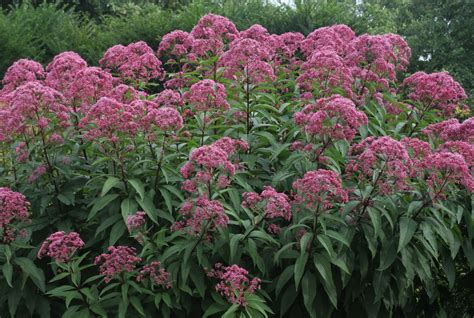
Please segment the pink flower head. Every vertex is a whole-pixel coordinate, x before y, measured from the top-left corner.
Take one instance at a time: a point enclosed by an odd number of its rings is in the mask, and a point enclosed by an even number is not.
[[[83,249],[84,243],[77,232],[71,232],[67,234],[63,231],[59,231],[50,235],[43,243],[40,248],[38,252],[37,257],[40,259],[45,256],[49,256],[59,263],[68,262],[76,250]]]
[[[136,213],[127,217],[127,228],[130,233],[138,229],[142,228],[145,224],[146,223],[145,216],[145,212],[141,211],[137,211]]]
[[[155,98],[154,97],[153,102],[160,106],[170,107],[172,108],[176,108],[180,107],[184,105],[184,102],[182,97],[180,93],[171,89],[166,89],[161,92],[157,94]]]
[[[122,84],[120,84],[112,89],[106,96],[124,104],[129,104],[136,100],[139,100],[146,97],[146,93],[145,92],[136,90],[134,87],[128,85]]]
[[[195,201],[187,201],[184,203],[179,211],[184,220],[177,222],[173,227],[174,230],[179,230],[185,228],[190,235],[198,236],[215,232],[219,229],[223,229],[227,227],[229,219],[224,210],[224,208],[220,202],[215,200],[210,200],[203,196],[201,196]]]
[[[228,19],[222,16],[211,14],[209,14],[202,17],[194,27],[191,32],[191,36],[194,38],[192,52],[200,56],[204,56],[208,54],[219,55],[223,50],[225,45],[238,37],[238,31],[234,24]]]
[[[389,80],[396,81],[396,72],[400,70],[405,70],[411,56],[411,51],[406,42],[400,36],[392,34],[380,35],[373,35],[365,34],[353,39],[350,44],[351,48],[346,56],[347,64],[351,69],[353,77],[359,79],[362,85],[361,89],[365,87],[368,82],[376,82],[381,88],[389,88]],[[362,90],[361,93],[366,93]]]
[[[11,127],[17,132],[33,133],[33,128],[39,128],[45,132],[48,125],[51,130],[60,127],[67,127],[69,118],[69,110],[64,104],[64,98],[62,94],[51,88],[43,85],[39,82],[29,82],[19,87],[12,92],[5,96],[10,112],[16,116],[15,119],[19,120],[16,127]]]
[[[328,98],[324,98],[317,100],[315,104],[311,104],[304,107],[302,111],[295,113],[295,120],[296,124],[302,126],[305,132],[314,136],[318,136],[321,140],[325,139],[334,140],[344,140],[351,141],[357,133],[360,126],[367,125],[368,121],[367,116],[362,112],[357,110],[354,103],[350,100],[339,95],[334,95]]]
[[[230,302],[234,304],[237,304],[242,307],[246,307],[246,301],[245,299],[247,295],[254,294],[260,287],[261,280],[257,278],[250,279],[248,271],[236,265],[227,266],[223,266],[219,263],[216,263],[214,269],[208,272],[209,277],[220,280],[218,284],[215,286],[216,290]]]
[[[170,280],[170,275],[165,269],[161,267],[161,263],[158,261],[154,261],[149,264],[144,266],[143,266],[142,270],[140,270],[139,274],[136,279],[139,283],[143,281],[149,276],[151,282],[155,285],[164,287],[168,289],[172,287]]]
[[[86,138],[91,140],[97,138],[107,138],[112,141],[118,137],[118,133],[122,133],[126,135],[134,136],[138,129],[138,122],[136,119],[137,115],[134,108],[107,97],[101,97],[90,109],[81,122],[81,127],[87,127]]]
[[[184,94],[184,98],[187,102],[193,106],[193,110],[200,111],[209,111],[226,110],[230,108],[229,104],[226,100],[227,95],[226,91],[225,86],[219,83],[214,82],[213,80],[205,79],[192,85],[189,91]]]
[[[330,209],[337,203],[345,203],[348,199],[348,195],[347,190],[343,189],[340,175],[332,171],[323,169],[317,169],[319,170],[310,171],[305,174],[302,179],[296,180],[293,184],[293,188],[297,193],[294,200],[296,204],[301,204],[304,208],[315,211],[318,210],[321,212],[320,207],[324,209]]]
[[[347,49],[348,43],[355,38],[355,34],[348,26],[344,25],[332,25],[334,26],[325,27],[317,29],[310,33],[302,43],[301,46],[302,51],[308,58],[313,52],[325,49],[329,49],[334,51],[343,57]]]
[[[107,283],[115,277],[120,274],[126,272],[130,273],[134,271],[137,263],[141,262],[141,258],[137,257],[135,248],[126,246],[109,246],[108,249],[108,253],[104,253],[96,257],[94,264],[99,266],[100,274],[105,276],[105,282]]]
[[[0,187],[0,240],[6,243],[14,241],[16,236],[21,232],[16,229],[19,225],[30,222],[28,209],[30,208],[30,204],[22,193],[15,192],[8,188]]]
[[[259,24],[254,24],[247,29],[239,33],[239,37],[242,39],[251,39],[255,40],[259,42],[263,42],[268,39],[270,35],[267,29]]]
[[[451,77],[448,72],[443,72],[428,74],[424,72],[417,72],[404,80],[403,85],[408,87],[409,91],[408,95],[410,99],[423,103],[425,111],[432,108],[436,108],[443,112],[447,116],[452,116],[454,113],[457,107],[461,106],[467,98],[467,96],[462,86]]]
[[[416,138],[406,137],[400,140],[400,141],[406,149],[413,163],[413,168],[415,174],[422,165],[427,157],[432,154],[432,149],[429,143]]]
[[[249,79],[253,84],[275,79],[275,75],[272,67],[269,63],[271,56],[271,52],[268,46],[265,44],[249,38],[236,40],[232,43],[229,50],[222,54],[219,60],[219,65],[225,68],[224,75],[226,78],[233,79],[237,77],[241,79]]]
[[[277,192],[273,187],[269,186],[265,186],[263,190],[259,196],[257,193],[251,192],[247,192],[243,193],[243,201],[242,206],[250,208],[255,208],[261,204],[265,214],[265,218],[270,219],[274,219],[280,217],[288,221],[291,219],[291,208],[287,194]]]
[[[444,193],[445,187],[449,184],[461,184],[466,188],[468,192],[473,193],[474,191],[474,178],[471,173],[464,157],[458,153],[453,153],[446,151],[443,151],[434,153],[426,158],[425,163],[426,171],[428,175],[427,183],[433,198],[435,199],[444,197]]]
[[[346,96],[351,97],[352,95],[352,87],[353,79],[349,70],[346,66],[344,61],[334,50],[325,49],[313,53],[301,67],[301,73],[296,80],[298,84],[303,92],[314,92],[316,96],[324,95],[325,96],[331,95],[334,91],[343,90]]]
[[[404,144],[389,137],[382,137],[376,138],[368,137],[360,143],[351,147],[349,153],[354,158],[350,160],[345,170],[350,174],[358,173],[359,177],[359,181],[367,180],[372,182],[374,173],[378,173],[377,183],[373,186],[378,186],[383,194],[393,193],[395,191],[405,189],[408,176],[412,168],[412,163]]]
[[[101,65],[115,72],[119,73],[121,77],[127,80],[146,82],[156,78],[163,78],[164,74],[164,70],[162,68],[162,64],[153,51],[145,42],[140,41],[138,42],[132,43],[127,46],[117,45],[106,51],[102,59],[99,61]]]
[[[187,32],[179,30],[175,30],[163,36],[158,48],[157,52],[159,57],[166,57],[176,59],[178,60],[183,57],[187,56],[190,52],[193,45],[194,38]]]
[[[2,81],[3,88],[0,92],[0,96],[11,92],[18,87],[23,85],[29,82],[41,81],[45,78],[45,73],[42,65],[38,62],[26,59],[20,59],[12,64],[7,70]]]
[[[300,48],[302,42],[305,38],[303,34],[295,32],[288,32],[280,35],[272,34],[268,39],[267,37],[268,45],[272,53],[272,61],[274,65],[279,66],[283,71],[290,70],[294,70],[298,68],[301,61],[297,58],[296,54]]]
[[[237,151],[241,150],[242,151],[247,151],[248,149],[248,143],[242,140],[239,140],[233,139],[229,137],[223,137],[218,140],[211,145],[216,146],[220,148],[225,151],[228,155],[231,155],[237,153]]]
[[[108,95],[114,87],[114,79],[110,73],[97,67],[87,67],[80,70],[65,93],[65,97],[73,103],[74,112],[79,112],[83,114],[86,114],[91,105],[95,104],[100,98]]]
[[[49,86],[63,93],[65,93],[70,85],[73,81],[79,71],[87,67],[87,62],[81,58],[79,54],[74,52],[68,51],[59,54],[55,56],[50,64],[46,68],[46,76],[45,83]]]
[[[180,114],[176,109],[168,107],[162,107],[160,108],[153,108],[149,109],[146,118],[147,121],[149,121],[161,130],[167,132],[180,130],[183,126],[183,119]]]
[[[462,141],[449,141],[441,145],[440,150],[441,151],[446,151],[459,154],[463,156],[466,162],[466,163],[471,170],[474,169],[474,145],[473,143],[469,143]]]
[[[48,172],[46,165],[42,164],[41,164],[35,168],[28,177],[28,179],[27,179],[29,183],[32,183],[39,179],[42,176]]]

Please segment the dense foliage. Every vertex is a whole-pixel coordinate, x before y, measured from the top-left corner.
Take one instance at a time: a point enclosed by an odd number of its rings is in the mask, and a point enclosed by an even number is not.
[[[466,275],[474,265],[472,199],[474,188],[474,119],[470,116],[463,87],[446,72],[406,74],[412,52],[404,39],[394,34],[357,36],[347,25],[334,25],[317,29],[305,36],[299,33],[272,34],[259,24],[241,31],[227,18],[211,14],[202,17],[190,32],[176,30],[165,35],[156,49],[142,42],[110,47],[99,61],[101,67],[90,66],[76,52],[59,53],[46,67],[32,60],[20,59],[7,69],[0,94],[0,145],[2,165],[0,172],[0,315],[81,317],[106,316],[213,316],[238,317],[351,315],[372,317],[453,313],[455,308],[445,308],[439,293],[454,286],[458,275]]]

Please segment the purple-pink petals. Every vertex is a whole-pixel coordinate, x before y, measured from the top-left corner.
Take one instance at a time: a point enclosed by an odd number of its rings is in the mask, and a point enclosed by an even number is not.
[[[87,67],[87,62],[80,57],[76,52],[67,51],[59,54],[55,56],[50,64],[46,68],[46,76],[45,83],[49,86],[63,93],[65,93],[70,85],[73,81],[79,71]]]
[[[208,272],[208,277],[218,279],[219,283],[215,287],[216,291],[226,298],[230,303],[237,304],[244,308],[247,304],[246,299],[246,295],[254,294],[260,287],[261,280],[257,277],[250,279],[248,271],[238,265],[224,266],[217,262],[214,269]]]
[[[30,204],[23,194],[11,190],[11,189],[4,187],[0,187],[0,229],[3,233],[0,237],[1,241],[8,243],[13,241],[17,235],[22,234],[17,230],[17,226],[30,222],[29,211]]]
[[[146,222],[145,217],[145,212],[143,211],[137,211],[136,213],[127,217],[127,223],[126,221],[128,231],[131,233],[135,231],[136,230],[140,229],[144,226]]]
[[[105,276],[104,281],[107,283],[117,276],[123,273],[130,273],[134,271],[136,267],[137,263],[141,262],[141,258],[137,257],[135,248],[126,246],[111,246],[107,249],[109,253],[104,253],[96,257],[94,264],[99,266],[99,271],[101,275]]]
[[[225,86],[221,84],[209,79],[205,79],[192,85],[189,91],[186,92],[183,96],[187,103],[191,105],[193,111],[199,111],[206,112],[211,111],[226,110],[230,108],[229,104],[226,99],[227,95]]]
[[[311,104],[304,107],[302,111],[294,114],[296,124],[303,127],[305,132],[311,135],[319,137],[321,140],[325,139],[334,140],[344,140],[351,141],[357,133],[360,126],[367,125],[368,119],[365,113],[357,110],[354,103],[350,100],[339,95],[334,95],[330,97],[317,100],[315,104]]]
[[[265,186],[263,190],[260,195],[254,192],[247,192],[243,193],[243,199],[242,206],[253,209],[260,207],[264,210],[264,217],[268,219],[274,219],[280,217],[288,221],[292,218],[291,207],[289,203],[289,199],[286,194],[277,192],[273,187],[269,186]]]
[[[152,261],[150,264],[144,265],[142,269],[139,272],[139,274],[136,279],[139,282],[143,282],[148,276],[153,285],[161,286],[168,289],[172,287],[170,280],[170,275],[165,269],[161,267],[161,262],[157,261]]]
[[[127,46],[119,45],[112,47],[106,51],[103,57],[100,61],[100,64],[114,72],[118,72],[121,77],[127,80],[142,82],[147,82],[156,78],[162,79],[164,75],[164,71],[162,68],[162,64],[153,51],[145,42],[140,41],[138,42],[132,43]]]
[[[40,259],[45,256],[49,256],[57,262],[60,263],[68,262],[76,250],[84,248],[84,243],[77,232],[71,232],[67,234],[63,231],[59,231],[52,234],[44,241],[39,250],[37,256]]]
[[[217,230],[226,228],[229,221],[229,219],[225,212],[223,205],[218,201],[214,200],[210,200],[203,196],[200,196],[196,201],[189,200],[184,202],[179,211],[180,215],[185,219],[177,222],[171,228],[176,231],[184,229],[188,234],[195,236],[201,236],[202,238],[211,239],[210,233],[216,232]]]
[[[296,180],[293,184],[293,188],[296,193],[294,200],[295,203],[309,210],[323,212],[323,210],[329,209],[338,203],[344,203],[348,201],[348,193],[343,187],[340,175],[332,171],[323,169],[316,170],[307,172],[301,179]]]
[[[41,81],[45,78],[45,73],[42,65],[38,62],[26,59],[19,59],[10,66],[5,73],[2,81],[3,87],[0,91],[0,96],[11,92],[18,87],[23,85],[29,82]]]

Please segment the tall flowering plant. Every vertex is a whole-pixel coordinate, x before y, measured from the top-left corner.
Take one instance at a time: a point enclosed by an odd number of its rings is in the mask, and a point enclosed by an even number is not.
[[[305,317],[362,316],[425,316],[425,308],[446,313],[438,289],[454,287],[460,270],[473,267],[472,195],[474,191],[474,122],[466,105],[468,99],[460,84],[446,72],[405,74],[412,53],[404,39],[397,35],[358,35],[346,25],[327,26],[310,32],[307,36],[298,33],[270,34],[261,24],[239,31],[230,19],[212,14],[202,17],[190,33],[178,30],[165,35],[156,49],[142,42],[114,46],[106,51],[97,68],[88,65],[76,52],[61,52],[46,66],[24,58],[14,63],[4,76],[0,96],[0,316],[127,317],[187,317],[192,316],[257,317],[301,315]]]

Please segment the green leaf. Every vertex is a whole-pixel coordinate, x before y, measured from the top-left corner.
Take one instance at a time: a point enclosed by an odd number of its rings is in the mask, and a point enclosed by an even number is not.
[[[330,258],[334,258],[333,257],[335,254],[331,241],[326,235],[318,235],[317,238],[318,240],[329,254]]]
[[[12,285],[13,267],[9,262],[8,262],[3,265],[2,270],[4,276],[6,280],[8,285],[11,287],[13,287]]]
[[[374,229],[374,235],[376,239],[379,235],[381,230],[381,217],[380,213],[376,210],[371,208],[368,208],[368,213],[372,222]]]
[[[227,311],[222,315],[222,318],[230,318],[234,317],[234,313],[239,309],[239,305],[237,304],[233,304],[233,305],[229,307]]]
[[[236,234],[232,236],[229,241],[230,257],[230,262],[228,263],[234,264],[232,263],[237,263],[236,256],[238,248],[239,243],[241,239],[242,239],[244,235],[242,234]]]
[[[130,302],[137,312],[144,317],[146,316],[145,313],[144,309],[140,301],[137,297],[134,296],[130,298]]]
[[[137,210],[137,204],[135,200],[133,199],[127,198],[123,200],[121,204],[121,211],[124,222],[127,222],[127,217],[135,213]]]
[[[119,222],[115,223],[111,230],[109,240],[109,244],[110,246],[115,245],[116,242],[124,235],[126,231],[126,227],[124,222]]]
[[[280,295],[281,291],[286,285],[293,275],[294,273],[294,265],[287,266],[278,278],[276,286],[276,294],[277,296]]]
[[[87,219],[87,221],[89,221],[94,218],[96,214],[119,196],[118,194],[108,194],[96,200],[91,210]]]
[[[304,302],[306,308],[311,317],[315,317],[316,315],[314,303],[316,297],[317,285],[317,281],[315,275],[309,271],[306,271],[303,277],[301,282]]]
[[[118,178],[113,176],[110,176],[105,182],[102,188],[101,195],[101,197],[105,196],[112,188],[118,186],[121,182],[122,181]]]
[[[139,180],[135,179],[129,179],[128,181],[130,185],[134,188],[139,195],[142,200],[144,200],[145,196],[145,191],[143,183]]]
[[[401,252],[399,251],[404,248],[410,241],[414,234],[417,228],[417,223],[413,220],[406,217],[402,217],[400,220],[400,234],[398,247],[397,252]]]
[[[298,258],[297,258],[294,269],[294,276],[296,288],[297,290],[304,273],[305,268],[308,258],[308,253],[304,251],[302,251],[302,252]]]
[[[29,275],[37,287],[44,293],[46,289],[45,284],[45,278],[43,272],[38,268],[36,266],[33,262],[33,261],[27,258],[23,257],[18,257],[20,258],[15,258],[14,261],[17,265],[19,265],[23,272]]]
[[[319,254],[315,254],[314,259],[314,264],[317,270],[322,277],[322,281],[323,287],[327,294],[333,306],[337,309],[337,291],[333,279],[332,274],[331,265],[328,258],[323,255]]]

